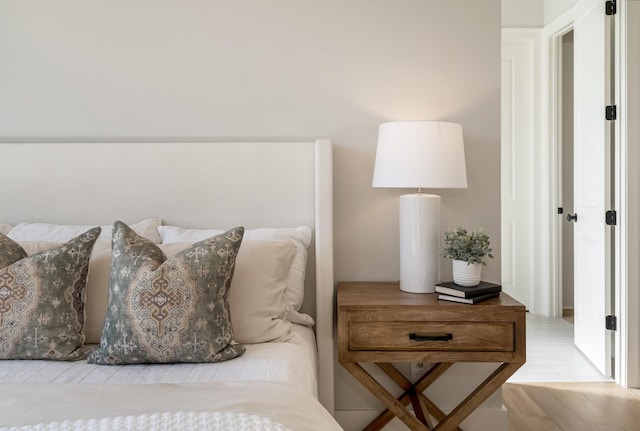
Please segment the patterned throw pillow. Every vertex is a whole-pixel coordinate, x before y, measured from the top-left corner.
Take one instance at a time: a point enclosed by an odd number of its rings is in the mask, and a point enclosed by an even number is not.
[[[27,257],[27,254],[23,248],[17,243],[6,236],[0,232],[0,268],[4,268],[18,261]],[[0,298],[2,297],[0,293]]]
[[[246,347],[232,342],[233,335],[228,302],[228,295],[235,266],[235,262],[245,230],[239,227],[197,243],[168,259],[155,244],[138,235],[122,222],[116,222],[113,229],[112,250],[113,257],[109,286],[109,304],[99,347],[89,357],[87,362],[104,365],[115,364],[196,362],[218,362],[234,358],[244,353]]]
[[[84,302],[90,253],[101,229],[96,227],[62,245],[27,257],[23,249],[4,235],[0,234],[0,359],[31,359],[76,360],[86,357],[83,329],[84,325]]]

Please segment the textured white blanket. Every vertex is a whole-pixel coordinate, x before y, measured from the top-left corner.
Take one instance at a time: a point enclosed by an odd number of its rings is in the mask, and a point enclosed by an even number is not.
[[[23,431],[57,430],[172,430],[239,430],[246,429],[235,423],[226,427],[186,426],[168,427],[145,424],[146,428],[139,426],[135,421],[159,420],[184,420],[186,412],[198,412],[186,414],[209,420],[254,420],[253,417],[262,418],[262,428],[253,425],[247,429],[255,430],[338,431],[342,428],[309,392],[293,385],[274,382],[255,381],[251,382],[215,382],[199,384],[141,384],[123,385],[59,384],[0,384],[0,428]],[[102,421],[134,421],[134,427],[118,426],[108,422],[109,426],[100,429]],[[70,426],[79,422],[79,428],[37,428],[38,424],[55,424]]]
[[[11,427],[1,427],[0,431],[111,431],[115,430],[126,431],[182,431],[187,430],[210,431],[291,431],[291,429],[270,419],[256,415],[232,412],[173,412],[121,417],[56,422],[31,426]]]

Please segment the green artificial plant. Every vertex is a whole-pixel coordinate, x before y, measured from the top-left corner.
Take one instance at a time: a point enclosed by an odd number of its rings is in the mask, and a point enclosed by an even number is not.
[[[481,229],[475,232],[469,232],[463,228],[459,227],[445,231],[444,246],[442,256],[449,259],[465,261],[469,264],[479,263],[486,266],[485,258],[493,258],[491,252],[489,236]]]

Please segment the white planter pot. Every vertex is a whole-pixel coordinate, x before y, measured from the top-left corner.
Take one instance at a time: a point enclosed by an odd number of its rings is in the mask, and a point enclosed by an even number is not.
[[[481,271],[482,265],[478,263],[469,264],[465,261],[457,260],[452,260],[453,268],[453,282],[461,286],[470,287],[476,286],[480,283],[481,277]]]

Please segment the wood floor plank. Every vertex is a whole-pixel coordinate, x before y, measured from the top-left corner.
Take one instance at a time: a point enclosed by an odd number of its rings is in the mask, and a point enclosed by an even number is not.
[[[629,431],[640,430],[640,390],[623,388],[613,383],[597,382],[595,383],[506,383],[503,387],[503,402],[510,413],[510,431]]]
[[[510,430],[543,431],[562,431],[550,418],[540,417],[520,417],[516,423],[514,419],[510,418]]]

